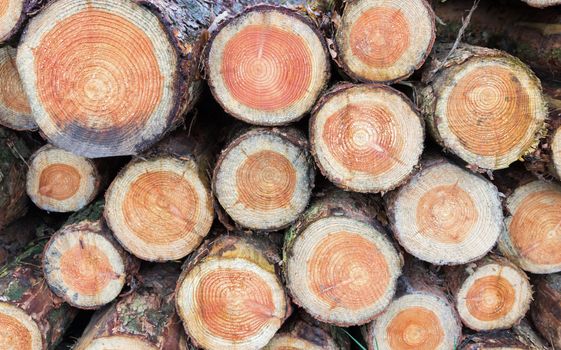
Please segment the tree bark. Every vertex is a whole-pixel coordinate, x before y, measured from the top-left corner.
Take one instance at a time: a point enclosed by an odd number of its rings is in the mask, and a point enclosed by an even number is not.
[[[531,309],[531,315],[535,326],[545,339],[549,341],[555,348],[561,348],[561,342],[561,274],[551,274],[539,278],[535,286],[535,291],[534,302]]]
[[[530,323],[525,319],[519,324],[508,330],[502,330],[490,332],[482,332],[463,337],[464,338],[458,349],[461,350],[499,349],[525,350],[529,349],[536,350],[551,350],[551,348],[531,327]]]
[[[55,231],[51,227],[51,225],[37,215],[30,214],[17,220],[0,231],[0,267],[8,261],[16,256],[32,241],[36,238],[41,238],[51,234]]]

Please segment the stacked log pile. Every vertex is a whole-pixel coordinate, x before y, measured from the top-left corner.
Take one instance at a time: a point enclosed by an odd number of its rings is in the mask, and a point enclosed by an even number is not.
[[[0,0],[0,350],[224,349],[437,350],[518,349],[561,349],[561,54],[561,2],[553,0],[472,1],[386,0],[180,0]]]

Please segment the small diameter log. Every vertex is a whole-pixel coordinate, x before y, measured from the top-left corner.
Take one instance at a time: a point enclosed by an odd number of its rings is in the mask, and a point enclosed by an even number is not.
[[[258,230],[276,230],[286,227],[296,220],[308,204],[314,184],[315,171],[312,159],[308,150],[308,141],[297,129],[254,128],[243,132],[232,140],[222,152],[216,164],[213,176],[213,190],[221,206],[232,219],[242,227]]]
[[[513,262],[526,271],[538,274],[552,273],[561,271],[561,209],[561,186],[541,181],[534,181],[516,188],[506,201],[506,208],[509,213],[505,219],[506,228],[499,238],[498,245],[501,252]]]
[[[117,0],[62,0],[47,3],[30,22],[18,46],[17,65],[37,124],[49,141],[59,147],[90,158],[135,154],[151,146],[168,131],[183,122],[183,116],[191,107],[198,96],[200,88],[198,70],[202,41],[199,37],[209,21],[211,9],[197,2],[182,2],[174,0],[145,0],[139,1]]]
[[[559,0],[521,0],[523,1],[529,5],[535,7],[539,8],[543,8],[552,6],[561,5],[561,1]]]
[[[311,109],[330,77],[330,63],[326,44],[316,25],[302,14],[284,7],[260,5],[248,9],[239,15],[226,21],[220,25],[211,38],[208,47],[206,69],[209,86],[216,99],[229,114],[243,121],[258,125],[282,125],[298,120]]]
[[[273,337],[290,313],[290,304],[277,272],[280,259],[275,248],[262,239],[229,235],[222,235],[212,241],[204,243],[187,261],[183,272],[178,281],[176,292],[176,302],[178,313],[183,322],[187,334],[195,346],[205,349],[259,349],[265,346]]]
[[[0,125],[17,130],[36,130],[37,126],[33,118],[27,97],[25,94],[15,62],[16,50],[10,46],[0,47],[0,80],[2,83],[0,86]],[[18,2],[17,0],[7,1],[8,4]],[[2,12],[2,7],[0,4],[0,13]],[[0,24],[2,20],[0,15]]]
[[[479,259],[492,249],[503,229],[503,212],[498,190],[491,182],[482,177],[461,168],[440,157],[427,158],[421,165],[422,170],[400,189],[385,195],[386,211],[395,237],[408,252],[418,258],[437,265],[450,265],[463,264]]]
[[[74,154],[51,145],[47,144],[35,152],[29,160],[29,168],[27,174],[27,193],[33,202],[41,209],[52,212],[69,212],[79,210],[89,204],[98,194],[101,182],[101,176],[95,163],[91,160]]]
[[[429,54],[435,40],[435,16],[429,4],[424,0],[357,0],[346,3],[340,19],[334,22],[336,29],[334,41],[336,45],[336,52],[335,60],[348,76],[354,79],[365,82],[393,83],[407,78],[422,65]]]
[[[394,296],[397,279],[401,273],[401,261],[400,256],[388,238],[387,234],[376,218],[379,213],[377,205],[369,201],[366,197],[341,191],[332,191],[312,202],[310,207],[296,223],[286,232],[284,248],[284,268],[286,283],[295,303],[303,308],[311,315],[320,321],[340,326],[361,325],[372,320],[386,308]]]
[[[143,260],[154,261],[164,261],[180,259],[192,252],[202,241],[209,231],[214,218],[213,201],[208,176],[213,147],[208,144],[211,139],[199,142],[185,132],[179,131],[160,143],[146,155],[134,160],[122,169],[110,186],[105,195],[106,200],[105,217],[109,226],[116,237],[126,250]]]
[[[43,265],[46,282],[54,293],[73,306],[84,309],[96,309],[114,300],[119,294],[124,286],[138,270],[139,266],[138,261],[127,254],[114,238],[102,218],[103,208],[103,202],[99,201],[70,217],[64,226],[52,236],[45,248],[43,259]]]
[[[364,329],[365,337],[369,350],[377,350],[381,349],[390,350],[446,350],[455,349],[460,340],[462,328],[461,323],[448,296],[439,285],[441,284],[435,275],[419,266],[413,266],[409,263],[404,270],[404,274],[399,281],[396,297],[388,307],[385,312],[378,317]],[[417,264],[422,264],[418,261],[413,262]]]
[[[30,246],[10,263],[0,268],[0,346],[4,349],[20,349],[43,350],[54,349],[61,339],[76,314],[76,310],[66,304],[49,290],[43,278],[40,256],[44,246],[44,241]]]
[[[73,350],[109,350],[114,349],[149,350],[178,350],[189,349],[188,344],[175,310],[173,299],[173,291],[179,274],[179,270],[175,265],[161,264],[142,271],[142,282],[140,286],[130,293],[95,314]]]
[[[547,115],[547,109],[540,82],[531,70],[517,59],[501,51],[479,47],[464,45],[457,48],[445,63],[440,55],[447,55],[450,48],[446,46],[438,47],[424,79],[428,85],[419,91],[420,105],[433,136],[437,142],[473,167],[493,170],[506,168],[515,161],[533,151],[545,131],[545,119]]]
[[[521,320],[529,309],[532,298],[532,290],[526,274],[520,269],[506,259],[493,255],[489,255],[484,258],[471,264],[446,269],[446,281],[449,289],[454,295],[456,308],[463,323],[468,327],[477,331],[486,331],[510,328]]]
[[[538,279],[535,285],[535,295],[531,310],[531,314],[533,322],[536,328],[542,335],[546,339],[553,345],[555,349],[561,348],[561,274],[557,273],[543,276]]]
[[[417,165],[423,149],[424,135],[423,123],[416,108],[406,96],[394,89],[379,85],[362,85],[340,84],[324,95],[314,109],[310,122],[310,140],[312,152],[321,171],[331,182],[344,189],[359,192],[379,192],[391,190],[405,181]]]
[[[28,206],[28,200],[25,191],[25,183],[27,168],[25,161],[31,153],[23,140],[14,132],[0,126],[0,229],[21,217],[27,212]]]

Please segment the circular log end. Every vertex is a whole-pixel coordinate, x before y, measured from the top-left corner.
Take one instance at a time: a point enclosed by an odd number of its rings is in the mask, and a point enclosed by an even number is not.
[[[214,172],[214,185],[217,198],[221,205],[232,219],[244,227],[262,230],[275,230],[285,227],[298,218],[308,204],[313,184],[313,166],[310,162],[306,147],[273,130],[265,129],[255,129],[243,134],[231,143],[221,155]]]
[[[156,16],[146,8],[133,2],[101,0],[65,0],[49,5],[32,19],[18,49],[17,64],[38,125],[49,140],[58,146],[88,157],[96,157],[129,154],[133,154],[158,138],[168,125],[176,94],[177,54],[170,38]]]
[[[423,170],[415,176],[397,192],[390,215],[396,237],[404,248],[417,258],[439,265],[446,264],[464,264],[479,259],[492,249],[503,229],[503,220],[502,207],[497,188],[488,181],[446,161],[441,161],[431,165],[427,163]]]
[[[52,146],[48,145],[38,150],[32,157],[27,175],[27,193],[35,204],[42,209],[54,212],[69,212],[81,209],[93,200],[98,193],[100,182],[100,177],[94,164],[91,160]]]
[[[506,218],[506,223],[508,231],[503,234],[499,246],[504,253],[525,270],[534,273],[552,273],[561,271],[561,210],[561,188],[557,185],[540,181],[535,181],[517,188],[507,200],[507,209],[512,215]]]
[[[456,297],[457,308],[460,316],[465,325],[477,331],[484,331],[510,328],[524,317],[530,306],[532,291],[525,273],[511,266],[506,266],[492,263],[479,268],[464,281]]]
[[[410,102],[404,95],[388,87],[367,85],[356,85],[327,95],[313,115],[310,126],[310,138],[316,161],[326,176],[339,187],[360,192],[380,192],[395,188],[409,176],[418,162],[423,148],[424,134],[422,121]]]
[[[551,142],[552,158],[555,175],[561,180],[561,127],[558,127],[553,134],[553,137]]]
[[[110,240],[98,233],[100,224],[88,222],[84,224],[77,224],[68,226],[54,235],[45,250],[44,257],[44,268],[47,282],[54,292],[72,305],[82,308],[96,308],[110,302],[118,296],[124,285],[126,276],[125,263],[121,254]]]
[[[454,313],[453,307],[442,299],[433,295],[419,293],[406,295],[393,301],[385,312],[369,325],[367,333],[367,342],[374,345],[378,343],[379,349],[406,350],[440,350],[453,349],[458,344],[461,331],[461,326]]]
[[[183,320],[186,331],[202,348],[224,349],[236,346],[251,349],[261,348],[267,344],[281,326],[286,316],[286,298],[284,290],[275,274],[253,263],[241,258],[223,259],[218,258],[207,260],[189,272],[178,287],[177,302],[179,314]]]
[[[311,108],[327,81],[329,74],[329,63],[324,42],[311,22],[300,15],[287,9],[261,6],[254,7],[223,25],[211,40],[208,57],[207,67],[210,85],[216,98],[230,114],[249,123],[261,125],[280,125],[296,120]]]
[[[130,336],[122,335],[117,335],[115,336],[111,336],[101,337],[93,340],[90,344],[85,347],[85,350],[119,350],[124,349],[147,350],[156,350],[159,348],[139,337]]]
[[[438,119],[436,129],[445,146],[450,149],[465,161],[486,169],[502,169],[518,159],[534,147],[537,136],[544,127],[544,121],[547,115],[547,110],[537,78],[520,62],[506,56],[490,58],[473,58],[458,66],[449,74],[444,87],[439,91],[435,114]]]
[[[12,129],[21,130],[35,130],[37,126],[31,113],[31,109],[26,95],[25,94],[15,62],[16,50],[8,46],[0,48],[0,80],[2,83],[0,86],[0,124]],[[3,2],[8,7],[9,2]],[[0,4],[0,19],[2,11]]]
[[[380,82],[387,83],[404,79],[413,73],[415,69],[422,65],[431,49],[435,38],[435,30],[434,15],[430,7],[424,0],[405,1],[360,0],[346,5],[335,39],[339,53],[339,58],[344,69],[350,76],[364,82]]]
[[[198,166],[192,161],[179,160],[171,157],[159,157],[145,161],[134,162],[125,168],[112,183],[106,194],[105,217],[115,236],[128,251],[142,259],[152,261],[163,261],[181,259],[193,251],[208,233],[214,217],[209,186],[199,173]]]
[[[345,326],[363,324],[371,320],[387,306],[394,295],[396,280],[401,272],[400,261],[396,251],[383,234],[370,225],[352,219],[337,217],[328,217],[314,222],[298,235],[291,249],[287,263],[287,286],[292,293],[295,302],[316,318],[324,322]]]
[[[40,330],[36,322],[26,313],[21,309],[11,304],[4,302],[0,302],[0,326],[0,343],[5,349],[32,350],[39,350],[43,349],[43,342]]]
[[[17,28],[16,27],[20,21],[20,20],[23,15],[23,10],[24,0],[4,0],[0,2],[0,43],[3,43],[11,38]]]

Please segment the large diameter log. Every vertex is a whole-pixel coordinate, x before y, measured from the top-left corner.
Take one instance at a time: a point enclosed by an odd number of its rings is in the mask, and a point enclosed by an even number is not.
[[[506,168],[512,163],[533,151],[545,131],[545,120],[547,116],[547,109],[540,82],[531,70],[519,60],[501,51],[479,47],[465,45],[457,48],[445,62],[441,55],[447,55],[450,48],[446,46],[438,47],[429,67],[425,73],[425,81],[428,85],[421,89],[418,95],[420,99],[419,103],[434,139],[449,151],[455,154],[473,167],[493,170]]]
[[[534,302],[531,309],[531,316],[534,324],[537,329],[542,335],[546,339],[556,348],[561,348],[561,274],[557,273],[540,277],[535,285],[535,291]]]
[[[126,253],[113,237],[102,217],[103,209],[103,202],[99,201],[70,217],[60,230],[51,237],[45,248],[43,256],[43,265],[46,282],[54,293],[73,306],[84,309],[96,309],[114,300],[119,294],[124,286],[139,269],[139,262]]]
[[[353,0],[345,3],[341,17],[334,20],[336,29],[334,40],[336,51],[335,60],[348,76],[354,79],[365,82],[393,83],[407,78],[422,65],[429,54],[435,40],[435,17],[431,7],[425,0],[412,0],[408,1],[394,0]]]
[[[98,194],[101,182],[101,175],[95,163],[91,160],[74,154],[51,145],[47,144],[35,152],[30,159],[26,185],[27,193],[31,199],[39,208],[51,212],[69,212],[79,210],[89,204]]]
[[[25,94],[15,62],[16,50],[9,46],[0,48],[0,80],[2,83],[0,86],[0,125],[17,130],[35,130],[37,126],[31,114],[31,109],[26,95]],[[2,20],[0,14],[0,24]]]
[[[212,92],[216,99],[229,114],[241,120],[252,124],[269,126],[286,124],[299,119],[310,110],[330,78],[330,63],[326,44],[316,25],[301,13],[284,7],[261,5],[247,9],[241,14],[222,23],[214,33],[209,42],[206,65],[207,78]]]
[[[332,182],[343,189],[360,192],[379,192],[391,190],[406,181],[417,165],[423,149],[424,135],[423,122],[415,107],[405,95],[391,88],[378,85],[362,85],[342,84],[336,86],[322,97],[314,109],[310,122],[310,140],[312,152],[322,173]]]
[[[106,200],[105,217],[110,228],[124,248],[139,258],[151,261],[163,261],[181,259],[193,251],[208,233],[214,218],[213,203],[208,176],[212,148],[209,144],[210,138],[205,142],[200,142],[181,130],[169,137],[144,156],[134,160],[124,167],[113,181],[105,195]]]
[[[504,227],[502,205],[497,188],[488,180],[459,167],[440,157],[428,158],[421,163],[422,171],[416,174],[401,188],[384,196],[387,214],[395,237],[402,247],[417,258],[439,265],[452,265],[468,263],[482,257],[493,248]]]
[[[29,158],[30,152],[24,141],[14,132],[0,126],[0,229],[17,219],[23,216],[27,212],[28,204],[28,200],[25,191],[26,166],[25,159]]]
[[[303,215],[285,234],[284,255],[284,268],[286,283],[294,302],[315,318],[323,322],[340,326],[361,325],[372,320],[386,308],[394,296],[397,279],[401,273],[401,258],[389,239],[386,232],[376,218],[379,213],[377,205],[361,195],[352,194],[341,191],[332,191],[314,201]]]
[[[510,328],[521,320],[529,309],[532,298],[532,290],[526,274],[520,269],[506,259],[493,255],[488,256],[471,264],[446,269],[446,282],[449,289],[454,295],[456,308],[463,323],[468,327],[477,331],[486,331]]]
[[[179,269],[173,265],[162,264],[142,270],[142,282],[138,287],[112,304],[96,312],[73,350],[100,350],[119,349],[152,350],[185,350],[189,347],[176,312],[173,300],[175,284],[179,275]]]
[[[273,337],[290,313],[290,303],[277,272],[280,259],[275,248],[263,239],[229,235],[222,235],[212,241],[204,243],[187,261],[178,282],[176,292],[176,302],[178,313],[183,322],[187,334],[195,345],[207,350],[220,349],[259,349],[265,346]]]
[[[120,155],[136,154],[152,145],[168,131],[182,122],[185,112],[189,110],[199,95],[198,67],[202,42],[199,35],[209,21],[211,6],[168,0],[146,0],[138,1],[116,0],[62,0],[48,3],[30,22],[18,46],[17,65],[36,121],[43,134],[56,146],[90,158]]]
[[[390,350],[444,350],[455,349],[460,340],[462,328],[461,323],[448,295],[439,287],[440,283],[436,276],[420,267],[405,266],[404,274],[399,281],[396,297],[384,312],[365,328],[365,337],[369,350],[385,349]]]
[[[20,349],[43,350],[53,349],[59,342],[76,314],[76,310],[70,307],[50,291],[45,282],[42,273],[40,256],[44,246],[44,241],[31,246],[11,262],[0,269],[0,347],[7,349]]]
[[[552,273],[561,271],[561,213],[559,209],[561,205],[561,185],[540,181],[533,181],[516,188],[506,201],[506,208],[509,213],[505,219],[506,228],[501,235],[498,242],[498,246],[502,253],[512,261],[526,271],[538,274]]]
[[[243,132],[232,140],[222,152],[215,166],[213,177],[213,189],[218,201],[227,214],[242,227],[258,230],[276,230],[286,227],[296,220],[308,204],[314,184],[315,171],[312,158],[308,150],[308,142],[302,133],[295,129],[253,128]]]

